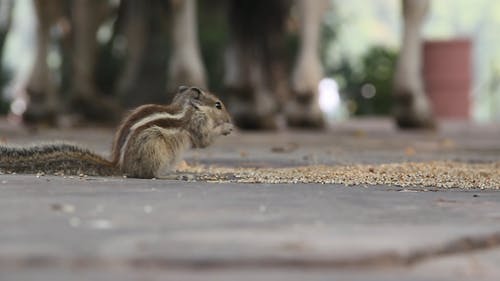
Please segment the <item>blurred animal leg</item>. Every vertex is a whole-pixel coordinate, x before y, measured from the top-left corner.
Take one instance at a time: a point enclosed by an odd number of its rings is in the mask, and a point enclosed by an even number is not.
[[[265,83],[266,77],[266,73],[263,65],[261,59],[254,57],[242,48],[236,42],[227,47],[225,58],[225,87],[229,95],[228,106],[236,125],[243,129],[268,129],[272,130],[277,129],[277,125],[278,104],[270,88]]]
[[[201,54],[198,40],[198,36],[196,12],[196,0],[171,0],[172,10],[172,32],[173,50],[169,65],[168,76],[168,87],[169,91],[173,92],[181,85],[193,85],[204,88],[207,87],[206,75],[203,63],[201,58]]]
[[[47,58],[51,39],[50,34],[50,30],[56,18],[60,16],[58,8],[62,3],[60,1],[44,0],[37,0],[33,2],[37,21],[36,51],[35,60],[27,86],[26,91],[28,95],[29,99],[28,107],[23,116],[24,121],[28,123],[45,123],[53,126],[56,122],[57,109],[58,103],[56,86],[47,62]]]
[[[229,98],[228,107],[237,126],[244,129],[268,129],[273,130],[278,128],[278,115],[281,109],[280,105],[285,101],[287,90],[287,82],[283,56],[285,25],[285,20],[290,9],[289,1],[242,1],[234,0],[229,3],[228,15],[231,32],[230,42],[225,54],[225,71],[224,82]]]
[[[286,105],[285,109],[288,125],[293,127],[322,128],[324,125],[324,119],[318,103],[318,85],[320,80],[323,76],[323,70],[319,56],[319,42],[320,30],[323,16],[327,3],[323,0],[312,1],[302,0],[298,0],[297,4],[300,15],[300,47],[291,80],[292,94]]]
[[[108,14],[109,7],[106,1],[96,0],[74,0],[73,5],[74,28],[73,67],[72,92],[71,103],[73,110],[81,114],[87,119],[101,121],[116,121],[120,116],[120,109],[117,101],[99,92],[95,83],[95,76],[98,48],[98,43],[96,39],[96,34],[99,27]]]
[[[399,127],[404,128],[433,128],[435,125],[431,107],[425,93],[423,85],[421,70],[422,59],[421,50],[421,27],[428,9],[429,4],[429,0],[402,0],[404,29],[400,54],[397,63],[394,78],[393,92],[394,102],[394,113],[396,121]]]
[[[4,44],[8,33],[11,27],[13,10],[14,4],[14,0],[0,0],[0,58],[2,57]]]

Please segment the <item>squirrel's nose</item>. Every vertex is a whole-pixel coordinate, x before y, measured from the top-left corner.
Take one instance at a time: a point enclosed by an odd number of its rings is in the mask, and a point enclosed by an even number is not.
[[[234,125],[230,123],[226,123],[224,127],[223,134],[224,135],[228,135],[233,131],[234,127]]]

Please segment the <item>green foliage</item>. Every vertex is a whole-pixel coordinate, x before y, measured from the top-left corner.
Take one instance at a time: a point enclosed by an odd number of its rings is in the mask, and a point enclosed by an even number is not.
[[[353,106],[352,110],[355,115],[388,115],[391,113],[392,103],[391,93],[393,76],[397,54],[394,50],[381,46],[373,46],[361,57],[359,67],[356,67],[351,63],[343,58],[338,67],[331,69],[327,69],[327,74],[334,77],[339,83],[342,92],[345,98],[353,102]]]
[[[4,115],[8,112],[9,108],[9,104],[3,97],[3,92],[5,87],[10,79],[10,73],[4,68],[0,66],[0,115]]]

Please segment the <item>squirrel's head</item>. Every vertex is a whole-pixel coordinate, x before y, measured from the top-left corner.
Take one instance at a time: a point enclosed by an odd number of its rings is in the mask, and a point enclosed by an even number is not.
[[[224,105],[221,100],[214,95],[197,87],[180,86],[177,93],[174,97],[172,104],[180,104],[184,106],[189,106],[194,109],[196,114],[201,114],[205,116],[210,120],[214,127],[218,131],[223,135],[228,135],[233,129],[231,118]]]

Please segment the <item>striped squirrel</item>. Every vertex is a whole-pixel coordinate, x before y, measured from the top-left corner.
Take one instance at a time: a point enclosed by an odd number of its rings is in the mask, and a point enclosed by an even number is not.
[[[91,151],[72,144],[60,143],[55,143],[25,147],[0,146],[0,171],[13,173],[54,173],[96,175],[98,176],[123,175],[140,178],[160,178],[169,174],[181,159],[184,151],[191,147],[198,148],[206,147],[212,143],[217,136],[230,134],[233,127],[231,119],[222,102],[214,95],[195,87],[181,86],[170,105],[160,105],[150,104],[141,106],[132,111],[120,124],[115,134],[111,154],[111,161]]]

